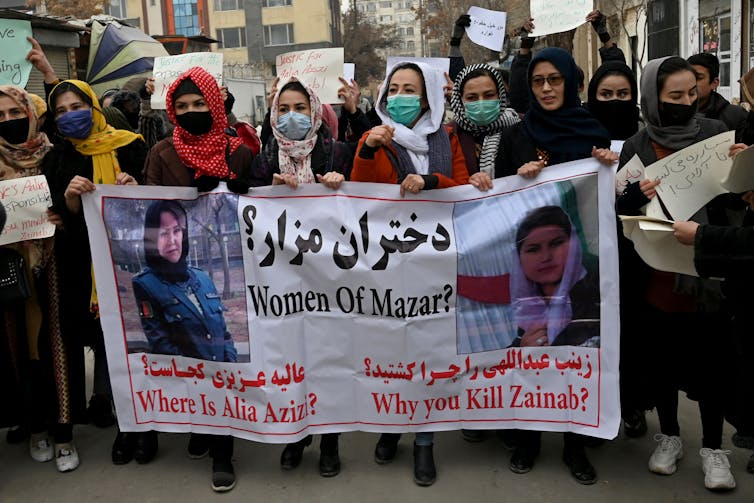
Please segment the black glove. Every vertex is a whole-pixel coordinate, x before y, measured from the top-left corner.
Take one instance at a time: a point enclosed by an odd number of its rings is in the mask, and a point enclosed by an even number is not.
[[[237,194],[246,194],[251,186],[244,181],[238,178],[234,179],[230,179],[226,181],[227,188],[233,192]]]
[[[199,192],[209,192],[215,189],[219,184],[221,180],[220,178],[205,175],[194,179],[194,186],[196,186]]]
[[[607,17],[602,13],[600,11],[598,17],[591,21],[593,27],[602,42],[605,43],[610,40],[610,36],[607,29]]]
[[[450,46],[460,46],[461,40],[464,35],[466,27],[470,26],[471,22],[470,16],[467,14],[463,14],[456,20],[454,25],[453,30],[450,41]]]

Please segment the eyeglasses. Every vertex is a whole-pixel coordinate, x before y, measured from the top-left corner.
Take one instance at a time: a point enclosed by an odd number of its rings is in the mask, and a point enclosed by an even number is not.
[[[559,74],[554,74],[546,77],[536,76],[531,79],[531,83],[533,87],[539,88],[544,86],[545,81],[552,87],[559,85],[564,81],[563,75]]]

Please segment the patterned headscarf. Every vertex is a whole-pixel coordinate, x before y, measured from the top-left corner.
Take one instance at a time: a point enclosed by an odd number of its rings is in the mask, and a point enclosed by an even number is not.
[[[483,145],[479,158],[479,170],[492,176],[494,172],[494,163],[498,152],[502,131],[506,128],[520,122],[520,117],[514,109],[508,107],[509,103],[505,86],[502,76],[499,71],[490,65],[482,64],[476,64],[465,67],[458,75],[455,80],[451,97],[451,108],[454,114],[454,118],[459,127],[476,137],[484,135]],[[480,127],[468,119],[462,99],[463,94],[462,90],[469,74],[480,69],[486,70],[492,75],[498,91],[500,106],[500,114],[496,120],[489,124]]]
[[[86,96],[92,105],[92,114],[93,126],[89,136],[85,139],[67,138],[74,146],[77,151],[86,156],[91,156],[93,161],[93,183],[98,184],[115,184],[117,176],[121,171],[116,152],[117,149],[133,142],[138,139],[143,139],[140,135],[124,130],[118,130],[109,125],[102,111],[97,98],[90,86],[85,82],[77,80],[67,80],[58,84],[49,95],[49,110],[54,111],[56,107],[54,102],[60,94],[67,92],[72,85],[81,93]]]
[[[32,99],[26,91],[16,86],[4,85],[0,87],[0,93],[12,99],[26,114],[29,119],[29,129],[26,140],[23,144],[13,145],[9,143],[4,139],[0,137],[0,168],[11,168],[12,172],[3,171],[0,175],[0,179],[6,179],[32,176],[40,174],[40,164],[44,156],[50,150],[51,145],[46,135],[38,130],[38,116]]]
[[[195,170],[195,179],[205,175],[218,178],[235,178],[236,176],[230,169],[226,157],[235,152],[242,143],[241,138],[228,136],[226,132],[228,124],[221,92],[215,79],[205,70],[199,67],[193,67],[180,76],[168,89],[166,100],[167,113],[171,122],[176,126],[173,132],[174,147],[184,165]],[[185,130],[178,124],[174,107],[174,92],[185,79],[190,79],[199,89],[207,103],[212,119],[212,126],[209,132],[201,135],[194,135]]]
[[[273,101],[270,120],[274,136],[279,146],[278,157],[280,174],[295,174],[299,183],[315,183],[314,175],[311,169],[311,154],[317,142],[319,130],[323,121],[323,115],[322,106],[319,99],[311,88],[304,86],[309,96],[312,126],[306,135],[302,140],[290,140],[277,129],[279,99],[286,83],[299,80],[294,77],[281,86]]]

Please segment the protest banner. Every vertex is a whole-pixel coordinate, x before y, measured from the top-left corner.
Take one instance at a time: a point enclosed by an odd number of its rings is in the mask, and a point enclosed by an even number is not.
[[[6,212],[7,220],[0,236],[0,245],[35,239],[50,237],[54,234],[55,226],[48,221],[46,212],[51,203],[51,197],[46,177],[42,175],[37,175],[0,181],[0,200]]]
[[[643,261],[651,267],[660,271],[672,272],[692,276],[699,276],[694,265],[694,247],[681,244],[673,234],[672,222],[664,219],[645,216],[620,216],[624,235],[633,242],[634,248]]]
[[[571,0],[567,2],[546,0],[530,0],[530,15],[534,20],[535,30],[529,35],[535,37],[539,37],[550,34],[564,32],[576,28],[586,22],[586,16],[594,9],[593,4],[593,0]]]
[[[387,58],[386,72],[386,76],[389,75],[392,68],[399,63],[405,62],[418,63],[424,63],[444,73],[449,73],[450,65],[450,59],[446,57],[417,57],[391,56]]]
[[[288,443],[308,434],[357,430],[387,432],[514,428],[578,432],[604,438],[616,436],[620,421],[618,394],[618,288],[613,173],[589,159],[547,168],[534,182],[517,176],[496,180],[495,189],[482,193],[469,185],[400,198],[398,185],[345,183],[336,191],[314,184],[293,190],[280,186],[255,189],[250,195],[231,194],[224,186],[199,196],[194,188],[101,186],[82,197],[93,257],[115,404],[121,431],[152,430],[228,434],[265,442]],[[535,248],[540,240],[557,241],[558,257],[542,278]],[[182,287],[171,285],[180,271],[189,276],[201,313]],[[546,325],[547,337],[533,340],[528,329],[534,324]],[[541,281],[557,287],[547,301],[538,292]],[[161,241],[162,225],[173,233],[171,244]],[[214,329],[182,331],[201,323]]]
[[[192,67],[201,67],[214,77],[220,87],[222,85],[223,63],[223,54],[212,52],[200,52],[154,58],[153,74],[155,90],[151,97],[151,107],[155,109],[165,109],[167,92],[171,84]]]
[[[276,56],[276,74],[280,78],[281,86],[292,77],[296,77],[315,92],[322,103],[342,103],[342,99],[338,97],[337,91],[342,85],[338,79],[343,76],[344,68],[344,48],[322,48],[287,53]]]
[[[725,190],[734,193],[743,193],[749,191],[754,190],[754,170],[750,169],[754,161],[754,149],[750,146],[737,154],[734,158],[729,172],[726,177],[722,180],[721,185]]]
[[[505,35],[507,13],[480,8],[472,5],[467,12],[471,19],[471,23],[466,29],[466,33],[469,39],[476,44],[490,49],[494,51],[501,51]]]
[[[33,36],[30,21],[10,19],[0,19],[0,44],[3,54],[0,64],[0,85],[14,85],[22,88],[26,87],[32,65],[26,58],[32,47],[27,38]]]
[[[616,178],[616,195],[621,195],[629,184],[641,181],[645,179],[645,174],[644,165],[636,153],[618,172]]]
[[[728,191],[720,185],[730,170],[733,161],[728,157],[729,148],[734,142],[734,131],[728,131],[689,146],[670,155],[646,167],[644,171],[646,178],[653,180],[660,179],[661,183],[656,188],[657,195],[674,220],[688,220],[700,209],[715,197]]]

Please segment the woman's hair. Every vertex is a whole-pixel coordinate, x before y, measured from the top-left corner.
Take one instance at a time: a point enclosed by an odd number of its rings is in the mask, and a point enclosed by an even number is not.
[[[187,256],[189,251],[189,244],[186,212],[182,206],[176,201],[164,200],[158,200],[151,203],[147,210],[145,215],[144,232],[144,252],[147,265],[151,268],[160,271],[169,265],[159,254],[158,248],[159,232],[162,214],[167,212],[173,214],[183,230],[181,262],[185,262]]]
[[[53,114],[56,107],[57,99],[63,94],[67,92],[72,92],[78,96],[85,103],[93,108],[94,105],[90,97],[75,85],[72,83],[65,81],[55,87],[48,100],[51,106]]]
[[[560,227],[566,234],[570,235],[572,228],[570,219],[563,209],[558,206],[543,206],[529,212],[521,222],[516,233],[515,241],[517,252],[520,253],[523,242],[532,231],[537,228],[554,225]]]
[[[395,73],[400,70],[408,69],[414,71],[419,75],[422,86],[422,93],[421,97],[426,101],[428,101],[428,96],[426,86],[426,82],[423,75],[422,71],[419,66],[414,63],[407,62],[398,65],[393,68],[387,79],[385,84],[387,88],[384,93],[382,99],[382,103],[386,103],[389,92],[390,81]]]
[[[465,84],[470,80],[476,78],[485,76],[490,78],[497,89],[497,82],[496,78],[493,73],[489,70],[485,68],[479,68],[470,72],[465,76],[460,85],[460,91],[461,95],[463,95]]]
[[[282,95],[286,91],[290,90],[298,92],[304,95],[309,101],[310,96],[306,89],[301,82],[297,81],[290,81],[283,86],[280,91],[279,95]]]
[[[657,76],[657,90],[658,98],[668,77],[673,74],[684,71],[690,71],[696,78],[696,73],[692,65],[681,57],[674,56],[668,58],[659,66]]]
[[[141,99],[139,95],[132,91],[124,90],[120,90],[114,94],[111,105],[112,106],[122,111],[126,111],[129,109],[139,111],[141,106]]]
[[[103,92],[103,93],[98,99],[101,104],[105,99],[114,95],[120,91],[120,89],[116,88],[112,88]]]

